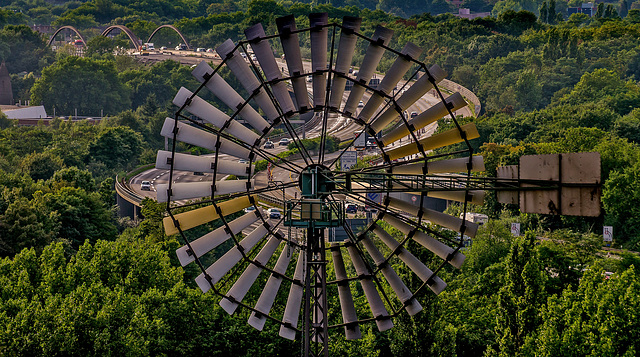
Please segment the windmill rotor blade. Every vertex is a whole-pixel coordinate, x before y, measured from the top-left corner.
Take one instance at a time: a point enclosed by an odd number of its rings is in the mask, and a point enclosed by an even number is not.
[[[196,257],[198,258],[214,249],[224,242],[231,238],[231,234],[227,233],[225,225],[197,239],[190,243],[191,250],[186,244],[175,251],[182,266],[185,266],[195,261]],[[234,235],[237,234],[258,220],[261,213],[255,212],[250,212],[228,223],[230,228]]]
[[[424,282],[429,282],[430,278],[432,282],[427,284],[432,291],[437,295],[443,291],[447,284],[440,278],[434,275],[432,271],[405,248],[385,231],[375,223],[373,231],[389,248],[394,251],[397,249],[397,256]]]
[[[237,78],[247,92],[254,94],[253,98],[266,115],[273,123],[279,116],[278,112],[269,96],[249,66],[241,56],[232,40],[229,39],[215,49],[221,58],[225,60],[227,65],[231,71]]]
[[[168,138],[173,139],[174,135],[174,127],[177,131],[176,140],[189,144],[195,145],[209,150],[216,151],[218,139],[217,135],[213,134],[178,121],[177,124],[174,118],[166,118],[161,131],[161,135]],[[249,159],[250,155],[250,151],[242,146],[224,138],[220,138],[220,146],[219,151],[239,158]]]
[[[277,236],[272,236],[262,248],[254,260],[259,265],[251,264],[249,265],[228,292],[227,296],[231,297],[235,300],[233,301],[224,297],[219,304],[229,315],[233,314],[239,305],[237,302],[241,302],[263,269],[258,266],[265,266],[276,250],[281,241]]]
[[[376,324],[380,332],[393,328],[393,323],[389,316],[388,312],[371,278],[364,278],[359,280],[364,292],[370,308],[373,315],[376,320]],[[357,274],[361,276],[370,274],[364,262],[357,251],[355,245],[349,245],[347,248],[353,264],[356,270]]]
[[[247,323],[261,332],[267,319],[265,315],[268,315],[272,307],[281,284],[282,280],[281,274],[284,274],[289,264],[291,257],[291,251],[285,247],[281,253],[277,262],[273,270],[280,275],[277,275],[271,274],[254,308],[261,313],[252,312]]]
[[[206,276],[207,274],[211,279],[211,284],[215,284],[231,270],[243,257],[243,252],[248,252],[261,240],[266,237],[269,232],[268,228],[263,225],[260,225],[250,233],[239,243],[240,247],[235,246],[228,251],[214,263],[210,267],[205,270],[206,274],[202,272],[195,280],[200,289],[205,293],[209,290],[211,286]]]
[[[362,241],[365,248],[374,261],[377,266],[381,268],[382,273],[396,295],[405,306],[406,311],[412,316],[423,310],[420,303],[414,298],[412,293],[389,264],[385,264],[385,258],[375,245],[372,240],[365,236]]]
[[[393,167],[393,173],[400,175],[417,175],[428,174],[449,173],[466,172],[470,168],[470,172],[480,172],[485,171],[484,161],[482,156],[477,155],[472,157],[471,160],[467,157],[434,161],[428,161],[409,164]]]
[[[259,23],[245,30],[245,36],[250,42],[255,55],[268,82],[270,82],[271,89],[284,114],[295,112],[295,109],[285,82],[282,80],[283,76],[275,60],[271,46],[267,40],[261,40],[266,36],[262,24]]]
[[[282,321],[283,323],[280,328],[279,335],[284,338],[294,341],[296,332],[295,329],[298,324],[301,303],[302,301],[304,290],[303,283],[304,285],[305,255],[303,250],[299,253],[294,275],[294,282],[298,282],[300,284],[292,283],[290,289]]]
[[[163,169],[170,170],[173,162],[173,170],[212,173],[217,164],[216,174],[226,174],[240,176],[247,176],[251,168],[248,163],[242,163],[223,160],[218,160],[216,164],[215,157],[200,156],[176,153],[172,156],[171,152],[167,151],[159,150],[157,154],[156,163],[156,169]]]
[[[402,56],[398,56],[393,64],[386,73],[384,77],[376,89],[387,95],[390,95],[397,84],[411,67],[412,63],[410,59],[418,58],[422,52],[422,49],[416,45],[410,42],[408,42],[401,51]],[[384,97],[377,92],[374,92],[371,96],[358,116],[363,122],[368,122],[370,118],[374,115],[376,111],[384,101]]]
[[[416,230],[412,238],[413,239],[427,249],[435,254],[439,257],[445,260],[451,259],[448,262],[453,266],[459,269],[462,265],[465,259],[465,255],[459,251],[456,252],[455,249],[439,241],[423,232]],[[385,215],[381,218],[386,222],[406,235],[415,230],[414,227],[390,215]]]
[[[173,102],[176,106],[181,107],[191,98],[185,109],[207,122],[212,124],[218,128],[225,128],[224,130],[244,142],[251,145],[260,145],[260,137],[254,132],[237,121],[232,119],[227,115],[203,99],[197,96],[193,96],[193,93],[186,88],[182,87],[174,98]]]
[[[401,112],[407,109],[430,90],[434,88],[432,83],[429,80],[429,75],[423,75],[395,101]],[[377,133],[389,124],[400,115],[400,114],[395,107],[389,107],[379,116],[371,121],[370,124],[371,128]],[[446,77],[446,72],[436,65],[429,68],[429,72],[437,84]]]
[[[345,16],[342,24],[343,28],[340,37],[335,65],[334,68],[335,72],[343,75],[347,74],[353,58],[357,37],[354,32],[359,31],[362,19],[357,17]],[[332,108],[339,109],[341,103],[347,79],[340,76],[334,76],[332,79],[332,84],[329,105]]]
[[[326,75],[324,71],[327,67],[327,54],[328,32],[328,13],[309,13],[310,29],[310,41],[311,49],[313,92],[313,102],[314,108],[322,107],[325,101],[326,89]]]
[[[467,105],[466,102],[460,93],[457,92],[445,99],[446,104],[442,102],[439,102],[414,118],[408,120],[407,124],[413,127],[412,130],[413,131],[423,128],[448,114],[448,108],[453,112]],[[387,143],[394,142],[410,134],[409,128],[401,122],[397,127],[382,137],[382,141]]]
[[[427,208],[423,204],[422,208],[423,214],[423,218],[433,223],[461,233],[461,228],[464,222],[465,229],[464,234],[472,238],[476,235],[479,225],[475,223],[463,220],[457,217],[450,216],[450,215]],[[409,203],[393,197],[389,197],[389,205],[392,207],[404,212],[417,216],[420,208]]]
[[[212,221],[220,217],[213,205],[204,207],[181,213],[175,214],[173,217],[179,225],[181,230],[184,231]],[[244,196],[222,202],[217,205],[224,216],[237,212],[253,204],[257,198],[256,196]],[[169,236],[175,234],[179,233],[178,229],[171,216],[163,218],[163,225],[165,230],[165,234]]]
[[[278,17],[268,36],[262,23],[255,24],[245,30],[246,39],[236,44],[230,38],[215,48],[222,61],[215,65],[199,60],[190,73],[202,85],[179,89],[171,102],[181,109],[163,123],[160,135],[171,140],[171,150],[158,150],[155,168],[169,171],[169,183],[155,184],[157,202],[165,202],[168,214],[162,221],[166,236],[180,235],[184,245],[175,250],[182,267],[194,262],[201,271],[194,281],[203,293],[212,292],[221,308],[231,315],[245,307],[249,325],[260,331],[268,328],[267,319],[279,324],[279,336],[292,340],[302,331],[304,351],[329,351],[330,328],[344,327],[346,340],[362,338],[361,323],[375,322],[379,332],[393,328],[393,317],[406,311],[411,317],[424,309],[417,297],[429,288],[437,295],[448,285],[437,275],[448,264],[460,269],[466,257],[462,252],[463,241],[476,236],[479,225],[470,221],[469,204],[482,204],[487,180],[471,178],[471,173],[486,169],[482,156],[474,156],[469,140],[480,136],[473,122],[461,126],[455,112],[468,105],[460,93],[442,95],[439,84],[448,74],[436,64],[427,69],[419,59],[423,49],[408,41],[399,52],[399,44],[390,45],[394,31],[381,26],[362,28],[362,18],[345,16],[341,24],[329,21],[329,13],[309,13],[309,28],[299,29],[295,14]],[[325,140],[330,134],[343,138],[350,131],[375,136],[383,161],[368,169],[348,169],[352,155],[344,155],[354,143],[329,159],[325,157]],[[262,147],[262,140],[280,140],[269,131],[282,129],[298,144],[300,139],[291,119],[299,117],[295,124],[319,125],[306,131],[307,137],[321,136],[320,149],[311,153],[300,145],[302,159],[278,156],[276,147]],[[378,219],[357,236],[346,220],[347,206],[336,195],[379,209]],[[463,202],[463,212],[458,218],[427,207],[436,199]],[[258,194],[263,199],[282,193],[282,199],[274,204],[285,211],[277,221],[258,204]],[[325,232],[332,227],[342,227],[349,238],[345,243],[325,243]],[[434,127],[442,117],[450,117],[456,127],[427,137],[423,132]],[[381,220],[402,232],[404,238],[385,232],[376,221]],[[208,174],[198,182],[185,182],[181,177],[192,172]],[[179,152],[184,146],[204,148],[205,156]],[[403,201],[395,197],[413,192],[422,199]],[[296,178],[302,194],[291,199]],[[438,92],[433,105],[425,95]],[[255,172],[267,163],[266,175]],[[387,72],[376,78],[383,62]],[[225,65],[236,78],[227,79]],[[280,231],[280,225],[288,228],[288,237]],[[283,181],[281,175],[288,170],[290,178]],[[207,89],[217,99],[213,100],[205,94]],[[327,282],[333,271],[336,281]],[[408,110],[418,112],[408,119]],[[350,70],[352,65],[359,66],[354,74]],[[419,261],[425,253],[429,261]],[[250,206],[254,211],[240,212]],[[334,267],[326,267],[329,258]],[[285,287],[289,294],[284,302]]]
[[[201,83],[205,82],[205,78],[209,78],[205,86],[208,90],[225,103],[230,109],[235,110],[242,107],[238,112],[239,116],[245,120],[255,129],[260,133],[265,133],[269,128],[269,123],[249,104],[242,106],[245,101],[218,73],[212,74],[214,71],[205,61],[201,61],[192,71],[192,75]]]
[[[338,291],[342,315],[343,323],[347,324],[345,327],[345,335],[347,340],[361,339],[361,332],[359,327],[357,324],[358,319],[349,283],[346,279],[348,278],[339,244],[333,243],[331,247],[331,251],[334,264],[335,275],[338,282]]]
[[[427,197],[459,202],[463,203],[467,202],[478,205],[482,205],[484,203],[485,191],[481,190],[466,190],[465,188],[461,188],[457,191],[427,191],[426,193]],[[400,192],[412,193],[416,195],[420,195],[420,191],[413,191],[415,192],[407,191],[409,187],[419,188],[423,183],[419,181],[405,179],[393,182],[391,185],[392,190],[396,189]],[[425,189],[440,179],[447,180],[447,178],[442,177],[433,177],[421,188]]]
[[[255,180],[248,181],[242,180],[227,180],[215,182],[215,191],[212,191],[212,182],[201,182],[173,183],[171,189],[171,201],[185,200],[192,199],[242,192],[248,190],[255,189]],[[168,189],[170,184],[156,184],[157,202],[165,202],[169,201]]]
[[[469,123],[461,126],[461,129],[464,134],[464,138],[460,130],[456,128],[437,134],[430,136],[418,141],[424,151],[431,150],[462,142],[466,139],[469,140],[480,137],[478,131],[474,123]],[[393,160],[419,153],[421,151],[415,143],[409,143],[409,144],[387,151],[389,158]],[[383,141],[384,146],[391,143],[388,143]]]
[[[289,15],[275,19],[282,45],[290,77],[291,76],[301,76],[291,79],[297,105],[300,111],[305,111],[309,109],[309,100],[305,76],[303,76],[305,72],[302,64],[302,60],[300,50],[298,34],[293,32],[297,31],[294,15]]]
[[[480,205],[484,204],[484,199],[486,192],[482,190],[471,190],[467,192],[463,191],[429,191],[427,194],[428,197],[437,198],[445,200],[454,201],[463,203],[467,201],[467,198],[470,198],[469,202],[473,204]]]
[[[385,49],[379,45],[381,44],[387,46],[391,40],[394,31],[381,26],[377,26],[372,37],[373,42],[370,43],[368,47],[364,58],[359,70],[358,74],[345,105],[343,111],[346,113],[354,113],[359,102],[361,100],[366,89],[363,85],[368,84],[374,73],[385,51]]]

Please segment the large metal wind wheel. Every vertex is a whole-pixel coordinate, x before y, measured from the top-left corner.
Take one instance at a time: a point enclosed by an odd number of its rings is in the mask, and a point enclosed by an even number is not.
[[[388,47],[394,31],[378,26],[369,38],[360,33],[361,18],[345,17],[342,24],[329,23],[327,13],[310,14],[310,28],[297,30],[293,15],[277,19],[278,35],[266,35],[260,23],[244,31],[248,40],[236,44],[229,39],[216,49],[223,62],[214,68],[202,61],[192,73],[203,84],[192,92],[182,87],[173,101],[179,108],[174,118],[167,118],[161,134],[173,140],[173,150],[158,152],[156,167],[170,170],[169,185],[157,185],[158,201],[167,202],[169,216],[163,221],[167,235],[180,234],[186,243],[176,251],[182,265],[199,264],[202,273],[195,280],[202,291],[219,294],[221,307],[231,315],[240,307],[251,311],[248,324],[261,331],[267,322],[280,324],[280,336],[293,340],[300,331],[306,355],[328,355],[328,329],[343,328],[347,340],[361,338],[360,324],[373,321],[381,332],[393,327],[393,317],[406,310],[411,316],[423,310],[417,297],[427,293],[439,294],[447,285],[437,274],[447,264],[459,269],[466,258],[461,252],[463,236],[474,237],[479,225],[429,208],[426,201],[435,198],[461,202],[466,213],[467,203],[482,203],[485,184],[474,180],[471,172],[484,171],[483,157],[473,156],[469,141],[479,136],[474,123],[459,126],[453,113],[467,104],[458,92],[448,96],[437,87],[446,74],[437,64],[430,67],[417,60],[423,50],[408,42],[399,52]],[[340,158],[367,134],[381,153],[372,167],[355,170],[339,169]],[[335,120],[345,120],[358,133],[352,143],[334,154],[325,154],[326,139]],[[345,220],[345,201],[353,201],[378,210],[371,223],[363,231],[353,232]],[[280,158],[262,146],[276,128],[282,128],[300,153],[294,159]],[[319,120],[320,149],[315,154],[300,144],[301,127],[294,125],[306,113]],[[294,181],[268,182],[257,178],[255,163],[261,161],[290,174]],[[208,182],[173,183],[177,170],[212,173],[214,179]],[[406,110],[431,90],[440,102],[409,119]],[[411,292],[390,263],[404,264],[423,284]],[[422,130],[444,116],[455,123],[454,129],[421,138]],[[280,220],[270,220],[259,201],[279,199],[285,214]],[[325,231],[329,227],[343,227],[350,239],[326,246]],[[222,226],[191,241],[184,232],[220,219]],[[198,156],[175,152],[178,141],[209,150],[214,154]],[[370,82],[383,56],[394,61],[379,83]],[[349,72],[357,45],[366,50],[356,76]],[[225,65],[243,88],[234,88],[217,73]],[[227,106],[219,109],[200,97],[209,91]],[[446,155],[434,155],[432,150],[461,143],[461,149]],[[400,242],[385,231],[382,226],[393,226],[406,236]],[[286,66],[279,65],[273,53],[277,45],[283,49]],[[310,44],[310,63],[301,58],[300,43]],[[269,274],[266,285],[251,290],[261,274]],[[432,253],[431,266],[415,257],[428,251]],[[363,293],[368,304],[354,304],[356,292]],[[414,192],[415,202],[404,200],[400,194]],[[302,228],[305,233],[301,238],[292,234]],[[237,180],[219,180],[233,174]],[[329,301],[339,301],[339,306],[328,306]],[[251,206],[257,209],[245,213],[244,209]]]

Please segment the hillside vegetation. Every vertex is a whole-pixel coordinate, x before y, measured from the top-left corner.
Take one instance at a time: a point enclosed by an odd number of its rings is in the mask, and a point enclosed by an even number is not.
[[[603,215],[595,219],[524,214],[491,198],[483,205],[470,208],[491,217],[466,252],[467,260],[461,271],[443,270],[440,274],[449,285],[441,295],[419,298],[426,310],[413,317],[402,315],[389,332],[379,333],[372,324],[363,328],[363,340],[350,342],[337,330],[330,343],[332,356],[636,356],[639,350],[640,257],[631,251],[640,251],[640,76],[640,12],[630,3],[617,3],[594,19],[584,15],[562,16],[566,4],[535,3],[506,0],[490,3],[468,0],[464,3],[476,11],[493,11],[497,16],[467,20],[443,13],[451,10],[447,2],[348,1],[330,4],[262,0],[242,1],[49,1],[5,1],[0,12],[0,56],[10,71],[15,99],[44,105],[48,112],[67,117],[76,109],[84,115],[108,115],[98,126],[55,119],[50,126],[20,127],[0,116],[0,325],[0,355],[296,355],[301,345],[277,337],[278,326],[268,323],[263,333],[247,326],[248,311],[230,317],[220,309],[213,294],[202,294],[192,281],[196,270],[179,268],[174,251],[182,243],[162,233],[163,206],[145,199],[141,222],[115,217],[114,178],[142,164],[152,163],[163,142],[159,134],[163,120],[175,110],[170,101],[180,87],[197,88],[188,68],[172,60],[144,66],[130,57],[113,54],[128,45],[126,38],[104,39],[97,28],[115,24],[127,25],[143,40],[160,24],[172,24],[181,30],[195,47],[214,48],[226,39],[241,40],[246,27],[262,21],[268,33],[275,33],[275,18],[292,12],[301,28],[308,24],[308,13],[325,11],[338,23],[344,15],[363,17],[362,33],[370,35],[378,23],[395,30],[392,46],[398,50],[409,40],[425,49],[419,60],[446,68],[450,78],[478,94],[484,108],[482,116],[462,120],[475,122],[482,137],[472,142],[477,153],[484,155],[489,177],[499,165],[514,164],[524,154],[598,151],[602,158]],[[26,24],[75,25],[89,41],[85,57],[73,57],[67,47],[54,53],[43,38]],[[614,246],[623,250],[611,252],[602,250],[602,225],[614,226]],[[393,266],[413,291],[422,283],[399,262]],[[157,47],[181,42],[176,34],[162,31],[154,41]],[[514,238],[508,230],[511,222],[519,222],[526,236]],[[365,47],[358,47],[353,64],[357,67],[364,55]],[[384,72],[395,58],[385,56],[378,70]],[[353,291],[357,303],[366,304],[362,291]],[[199,153],[197,148],[183,146],[179,150]],[[402,234],[388,227],[389,233],[401,239]],[[423,262],[435,258],[424,250]],[[233,81],[226,69],[220,74]],[[441,122],[440,131],[452,124]],[[203,232],[220,224],[213,222]]]

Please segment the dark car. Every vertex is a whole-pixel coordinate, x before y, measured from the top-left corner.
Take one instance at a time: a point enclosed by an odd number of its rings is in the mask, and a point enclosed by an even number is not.
[[[345,212],[348,213],[357,213],[358,209],[358,207],[357,205],[352,203],[349,203],[345,205]]]
[[[281,215],[280,211],[276,208],[271,208],[267,210],[269,217],[269,218],[273,219],[277,219],[281,218]]]

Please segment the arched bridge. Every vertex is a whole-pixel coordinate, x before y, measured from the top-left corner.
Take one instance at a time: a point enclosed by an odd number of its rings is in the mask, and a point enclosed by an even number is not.
[[[47,43],[47,46],[50,46],[53,42],[55,38],[56,35],[60,32],[66,29],[68,29],[74,32],[80,39],[86,48],[86,42],[82,36],[77,29],[72,26],[62,26],[54,32],[52,36],[50,38]]]
[[[125,33],[129,38],[132,43],[134,49],[138,49],[142,44],[141,40],[129,29],[126,27],[122,25],[113,25],[104,30],[101,35],[105,37],[107,37],[114,29],[118,29]]]
[[[183,34],[175,27],[172,25],[162,25],[160,26],[154,30],[147,41],[147,42],[151,42],[151,41],[153,37],[160,29],[165,28],[169,28],[175,31],[181,38],[183,42],[186,46],[188,50],[191,50],[191,48]]]
[[[125,33],[131,41],[132,45],[137,50],[142,43],[142,42],[132,31],[125,26],[121,25],[113,25],[105,29],[100,35],[107,37],[113,30],[117,29]],[[73,31],[80,39],[86,48],[86,41],[77,29],[72,26],[62,26],[56,30],[47,42],[47,46],[50,46],[53,42],[56,36],[62,31],[67,29]],[[158,27],[154,30],[147,41],[147,42],[151,42],[151,40],[157,32],[161,29],[165,28],[169,28],[175,31],[180,37],[189,50],[191,49],[190,45],[185,37],[177,28],[172,25],[165,24]]]

